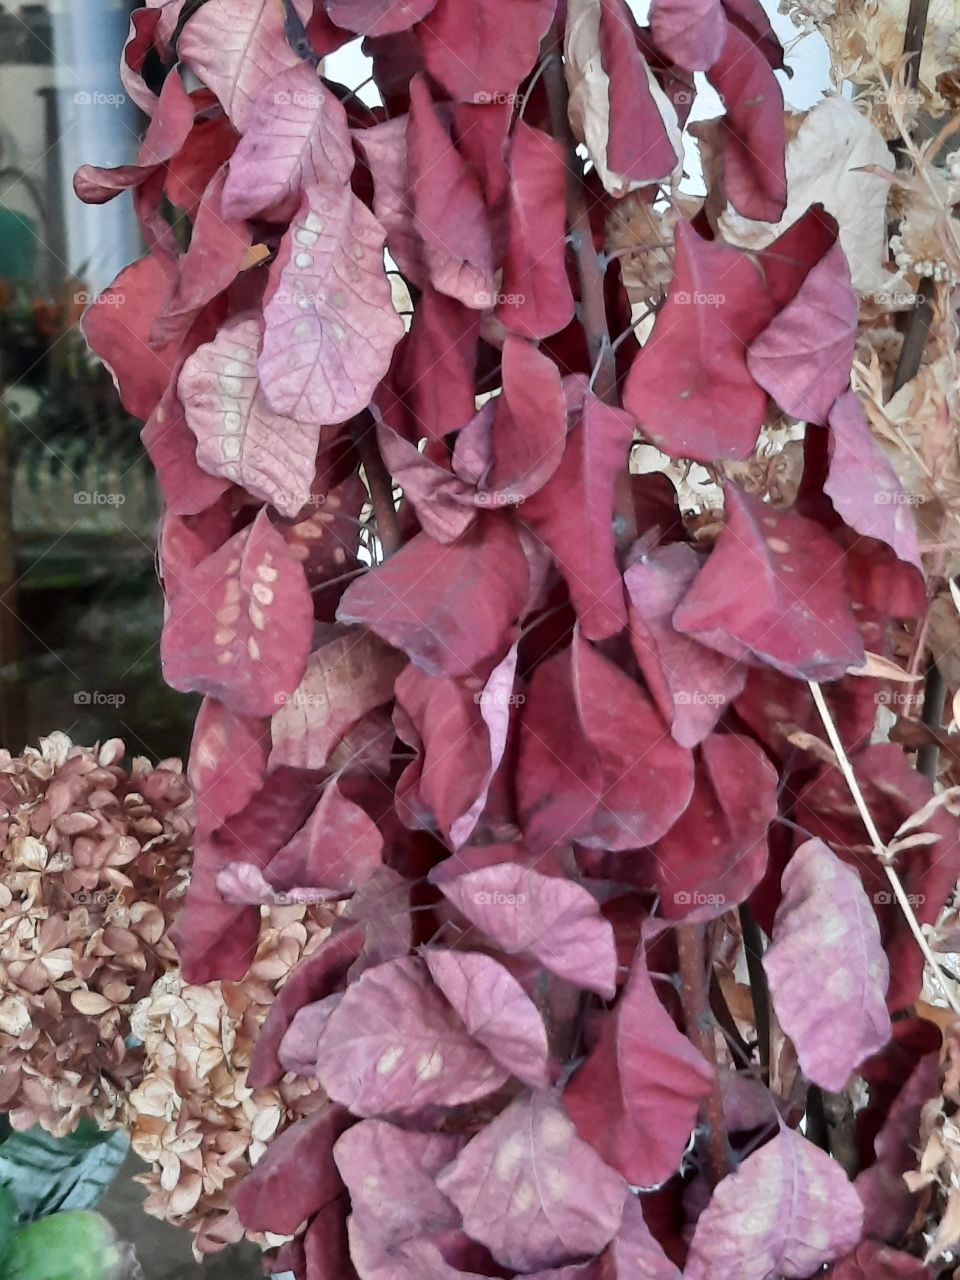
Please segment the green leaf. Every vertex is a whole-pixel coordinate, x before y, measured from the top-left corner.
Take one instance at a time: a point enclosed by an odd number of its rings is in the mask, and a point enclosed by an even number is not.
[[[16,1232],[17,1222],[17,1209],[15,1200],[10,1190],[6,1186],[0,1185],[0,1269],[9,1250]]]
[[[104,1134],[88,1123],[82,1125],[73,1133],[57,1139],[38,1128],[14,1134],[0,1146],[0,1184],[5,1184],[13,1196],[19,1222],[30,1222],[61,1211],[89,1209],[96,1205],[114,1178],[127,1152],[129,1139],[121,1133]]]
[[[123,1246],[118,1246],[115,1233],[107,1220],[95,1212],[78,1211],[57,1214],[34,1223],[19,1231],[5,1260],[2,1272],[3,1280],[112,1280],[126,1270]]]

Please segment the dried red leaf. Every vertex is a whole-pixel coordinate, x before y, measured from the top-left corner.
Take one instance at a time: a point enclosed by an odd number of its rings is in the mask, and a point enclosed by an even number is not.
[[[550,1094],[538,1093],[519,1098],[469,1142],[453,1163],[436,1178],[438,1187],[461,1210],[465,1229],[473,1239],[483,1242],[501,1264],[524,1271],[551,1266],[598,1252],[613,1238],[621,1224],[626,1185],[578,1136],[569,1118]]]
[[[700,1104],[710,1091],[714,1075],[703,1057],[680,1031],[658,999],[642,952],[636,953],[627,985],[614,1011],[604,1018],[597,1044],[564,1093],[564,1103],[581,1136],[632,1185],[652,1186],[671,1177],[678,1169],[696,1122]]]

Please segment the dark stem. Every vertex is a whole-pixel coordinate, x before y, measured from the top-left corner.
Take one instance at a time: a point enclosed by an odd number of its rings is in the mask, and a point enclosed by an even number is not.
[[[561,42],[554,22],[542,45],[543,77],[548,100],[552,134],[567,151],[567,222],[580,288],[579,318],[585,334],[593,373],[593,388],[598,399],[617,408],[618,398],[615,353],[608,326],[604,280],[606,260],[595,248],[581,163],[568,117],[568,93],[563,67]],[[615,501],[617,541],[621,548],[630,545],[637,537],[636,517],[628,468],[617,477]]]
[[[400,549],[402,538],[393,493],[393,482],[380,454],[373,418],[367,413],[362,413],[354,420],[353,438],[357,447],[371,497],[378,537],[381,544],[384,559]]]
[[[765,972],[762,965],[763,945],[761,930],[745,902],[739,909],[742,936],[754,1009],[762,1080],[765,1085],[769,1085],[770,1077],[771,1042],[771,1026],[769,993]]]
[[[941,729],[946,699],[946,684],[935,662],[931,660],[928,665],[925,677],[923,706],[921,719],[923,724],[935,733]],[[935,737],[923,744],[917,752],[916,769],[933,784],[936,780],[940,750]]]
[[[730,1171],[729,1153],[718,1070],[713,1020],[709,1007],[703,925],[678,925],[676,932],[682,999],[687,1035],[709,1064],[713,1077],[711,1091],[701,1106],[700,1117],[707,1136],[707,1171],[711,1185],[716,1185]]]

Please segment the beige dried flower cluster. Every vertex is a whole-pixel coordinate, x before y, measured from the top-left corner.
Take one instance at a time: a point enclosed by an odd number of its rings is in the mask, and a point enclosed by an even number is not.
[[[180,762],[135,759],[128,773],[121,765],[126,747],[118,738],[93,749],[75,745],[59,732],[17,757],[0,751],[0,1104],[18,1130],[37,1124],[57,1136],[69,1132],[85,1117],[103,1128],[124,1128],[150,1169],[139,1178],[148,1187],[147,1212],[193,1231],[197,1258],[242,1238],[243,1230],[227,1196],[229,1186],[256,1164],[270,1138],[320,1101],[310,1082],[293,1076],[272,1089],[253,1091],[245,1081],[258,1030],[277,992],[302,956],[326,937],[330,918],[327,908],[298,905],[265,908],[258,953],[242,983],[184,984],[169,933],[188,882],[193,830],[193,806]]]
[[[271,1137],[323,1100],[303,1077],[287,1077],[274,1088],[254,1090],[246,1084],[246,1074],[260,1026],[277,991],[300,958],[327,936],[326,916],[312,907],[270,907],[263,925],[258,952],[246,978],[241,983],[184,984],[175,970],[158,980],[149,996],[137,1005],[131,1016],[132,1031],[144,1042],[147,1064],[141,1081],[126,1099],[126,1121],[135,1151],[153,1167],[138,1179],[149,1188],[145,1211],[195,1233],[194,1252],[198,1258],[241,1239],[245,1234],[227,1195],[231,1185],[257,1162]],[[262,1243],[276,1244],[277,1240],[252,1237]]]
[[[117,738],[93,749],[73,745],[67,736],[57,732],[17,758],[0,751],[0,1105],[18,1130],[38,1124],[57,1136],[71,1130],[84,1115],[101,1125],[117,1124],[126,1095],[142,1071],[143,1050],[128,1047],[128,1011],[177,960],[167,931],[185,886],[192,825],[189,791],[178,762],[134,760],[129,773],[119,765],[125,745]]]

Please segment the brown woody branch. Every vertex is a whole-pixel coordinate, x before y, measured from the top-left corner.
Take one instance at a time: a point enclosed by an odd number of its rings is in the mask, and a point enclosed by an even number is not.
[[[710,1010],[704,946],[704,930],[701,924],[678,925],[676,932],[682,1000],[687,1035],[706,1060],[712,1070],[712,1087],[702,1105],[700,1114],[707,1140],[707,1171],[711,1185],[716,1185],[729,1171],[729,1153],[719,1078],[713,1020]]]

